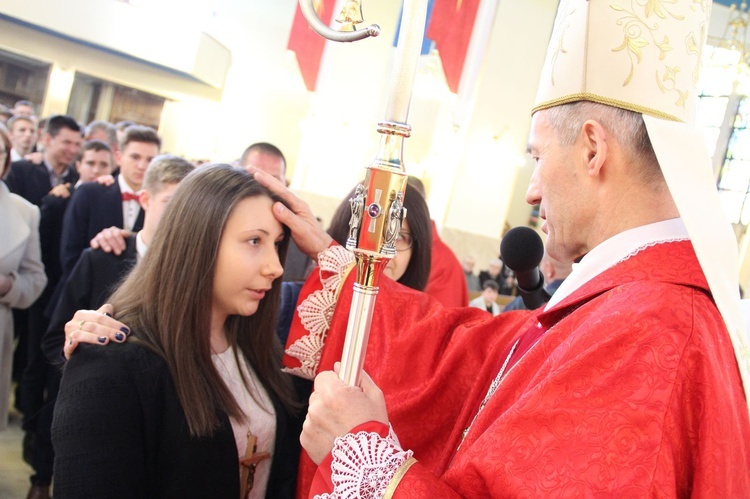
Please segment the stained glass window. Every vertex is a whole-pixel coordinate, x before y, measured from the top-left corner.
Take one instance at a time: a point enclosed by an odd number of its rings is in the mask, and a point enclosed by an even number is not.
[[[731,98],[737,76],[736,62],[739,55],[736,51],[707,46],[699,86],[700,97],[696,117],[696,125],[703,130],[708,150],[712,157],[719,153],[725,155],[717,185],[721,202],[727,216],[733,224],[745,226],[750,224],[750,126],[750,99],[740,96],[735,117],[728,135],[729,139],[719,143],[720,136],[728,137],[721,133],[727,111],[727,106],[735,106],[738,102],[736,98]]]

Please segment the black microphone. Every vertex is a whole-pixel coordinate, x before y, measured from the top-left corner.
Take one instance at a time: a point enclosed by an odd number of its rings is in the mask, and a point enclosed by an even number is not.
[[[544,254],[543,242],[537,232],[530,228],[521,226],[511,229],[503,238],[501,242],[501,257],[504,263],[515,273],[519,292],[526,307],[530,310],[538,308],[548,302],[552,296],[544,288],[544,279],[539,266]]]

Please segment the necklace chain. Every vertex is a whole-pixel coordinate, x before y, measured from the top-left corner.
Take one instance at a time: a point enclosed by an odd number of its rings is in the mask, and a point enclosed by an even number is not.
[[[520,341],[520,337],[512,346],[509,353],[505,359],[498,373],[492,382],[485,397],[480,405],[478,410],[469,426],[462,431],[462,443],[471,428],[479,415],[494,394],[498,387],[509,362],[517,347]]]

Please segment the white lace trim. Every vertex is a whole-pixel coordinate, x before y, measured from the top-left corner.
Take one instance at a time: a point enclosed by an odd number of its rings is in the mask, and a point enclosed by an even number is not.
[[[391,480],[401,466],[412,457],[413,452],[403,450],[393,430],[389,424],[389,434],[385,439],[375,432],[359,432],[355,434],[348,434],[335,440],[332,452],[331,477],[334,488],[332,494],[315,495],[315,499],[343,498],[378,499],[383,497]]]
[[[668,243],[672,243],[685,241],[689,241],[689,237],[676,237],[672,238],[649,242],[640,246],[626,255],[617,262],[609,267],[610,268],[631,258],[635,256],[641,252],[647,249],[661,244]]]
[[[302,325],[309,333],[298,339],[286,349],[285,353],[291,357],[299,360],[302,366],[293,368],[283,368],[284,371],[310,380],[314,379],[321,357],[326,335],[330,327],[340,287],[354,261],[354,254],[342,246],[335,245],[328,248],[319,254],[318,260],[320,276],[323,288],[312,293],[300,303],[297,309]]]

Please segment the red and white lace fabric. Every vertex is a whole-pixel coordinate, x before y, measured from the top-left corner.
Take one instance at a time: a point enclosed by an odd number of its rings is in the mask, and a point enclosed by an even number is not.
[[[413,460],[411,451],[404,451],[391,427],[387,426],[387,436],[383,437],[378,431],[359,431],[345,435],[336,439],[331,454],[321,465],[322,469],[330,462],[330,481],[327,485],[332,486],[332,491],[315,495],[314,499],[349,498],[378,499],[384,497],[393,478],[405,464]],[[380,424],[371,422],[357,428],[371,427]]]
[[[297,367],[283,368],[284,371],[310,380],[314,379],[321,357],[326,335],[330,327],[339,292],[342,284],[354,264],[354,254],[342,246],[334,245],[321,252],[318,258],[319,270],[323,288],[315,291],[302,301],[297,309],[300,320],[308,334],[294,341],[285,351],[288,356],[299,361],[301,365]]]

